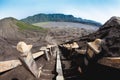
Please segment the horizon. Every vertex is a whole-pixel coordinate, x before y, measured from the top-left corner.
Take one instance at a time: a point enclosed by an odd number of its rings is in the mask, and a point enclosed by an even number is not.
[[[113,16],[120,16],[120,10],[119,12],[120,6],[120,0],[78,0],[80,1],[76,0],[72,1],[74,0],[19,0],[21,1],[15,0],[0,0],[0,19],[7,17],[13,17],[17,19],[21,19],[41,13],[50,14],[54,14],[58,13],[68,15],[73,15],[75,17],[92,20],[99,22],[103,24],[104,23]]]

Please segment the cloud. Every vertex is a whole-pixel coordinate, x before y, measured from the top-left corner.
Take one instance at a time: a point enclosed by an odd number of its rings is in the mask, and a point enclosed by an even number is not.
[[[14,17],[18,19],[25,18],[25,17],[40,13],[58,13],[71,14],[75,16],[76,17],[80,17],[86,19],[90,19],[100,22],[104,23],[105,22],[111,17],[114,16],[120,16],[120,0],[78,0],[80,1],[76,0],[23,0],[17,1],[19,0],[13,0],[9,1],[7,0],[3,0],[8,2],[4,3],[6,2],[3,3],[2,1],[2,8],[0,4],[0,18],[9,17],[9,16]],[[91,2],[92,1],[94,2]]]
[[[99,22],[104,23],[113,16],[120,16],[120,9],[119,11],[120,7],[118,6],[113,6],[115,7],[107,8],[109,7],[101,8],[97,8],[99,7],[93,8],[82,8],[84,7],[80,8],[77,8],[73,7],[65,8],[59,12],[62,12],[66,14],[71,14],[75,16],[76,17],[80,17],[86,19],[91,19]]]

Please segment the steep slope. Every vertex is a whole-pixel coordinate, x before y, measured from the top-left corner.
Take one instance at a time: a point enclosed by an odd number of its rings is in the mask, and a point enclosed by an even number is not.
[[[48,43],[42,43],[45,42],[44,40],[47,33],[47,30],[40,27],[35,26],[28,24],[25,23],[13,18],[7,18],[0,20],[0,60],[4,60],[13,59],[17,57],[18,55],[19,54],[15,54],[19,52],[17,51],[15,46],[16,46],[19,41],[25,41],[27,43],[32,44],[34,45],[33,50],[33,52],[36,48],[36,46],[40,47],[40,46]]]
[[[72,22],[86,24],[98,26],[98,27],[101,26],[101,23],[91,20],[84,19],[80,18],[77,18],[72,15],[56,14],[35,14],[37,15],[30,16],[26,18],[25,18],[21,20],[27,23],[32,23],[45,22],[51,21],[62,22]]]
[[[35,37],[34,33],[35,34],[34,32],[36,31],[36,35],[38,31],[40,31],[45,30],[43,28],[35,26],[28,24],[25,23],[17,20],[18,19],[10,18],[6,18],[1,20],[0,21],[0,37],[7,39],[15,40],[24,38],[31,37],[34,35]],[[30,33],[32,34],[27,36],[28,33]]]
[[[97,38],[99,38],[105,40],[105,44],[104,44],[103,48],[102,52],[103,51],[102,53],[104,53],[104,56],[120,56],[120,17],[113,17],[105,23],[101,28],[100,26],[100,29],[94,33],[91,34],[87,36],[82,37],[78,40],[75,40],[79,42],[78,43],[82,45],[81,47],[83,47],[83,44],[85,47],[84,43],[85,45],[85,42],[90,41],[92,41],[96,39]]]
[[[7,19],[0,20],[0,37],[2,37],[2,38],[7,38],[7,39],[16,39],[20,37],[18,35],[22,35],[18,32],[18,29],[19,27],[17,27],[17,25],[14,24],[16,23],[16,20],[12,18],[7,18]],[[17,35],[17,34],[19,34]]]

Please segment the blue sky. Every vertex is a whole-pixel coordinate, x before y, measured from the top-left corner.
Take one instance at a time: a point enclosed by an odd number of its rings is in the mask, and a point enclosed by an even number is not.
[[[0,0],[0,19],[6,17],[14,17],[18,19],[20,19],[24,18],[28,16],[31,16],[35,14],[42,13],[58,13],[71,14],[75,16],[76,17],[81,17],[86,19],[90,19],[98,21],[102,23],[106,22],[110,17],[115,16],[120,16],[120,0]]]

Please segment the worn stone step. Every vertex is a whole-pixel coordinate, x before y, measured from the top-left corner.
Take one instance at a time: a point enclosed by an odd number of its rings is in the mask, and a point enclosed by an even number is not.
[[[45,73],[49,73],[49,74],[53,72],[52,70],[48,69],[43,69],[42,72]]]
[[[70,71],[74,70],[73,71],[78,69],[76,67],[72,67],[70,68],[66,68],[68,69],[63,68],[63,71],[69,70]]]
[[[51,79],[55,77],[55,74],[44,73],[42,72],[40,76],[40,78],[47,79]]]
[[[46,65],[42,68],[45,69],[54,70],[55,66],[55,62],[53,62],[45,64]],[[49,66],[48,67],[48,65],[49,65]]]
[[[65,80],[85,80],[83,79],[79,77],[81,76],[78,75],[74,76],[66,77]]]
[[[81,74],[74,72],[69,73],[71,72],[67,73],[66,72],[62,74],[64,75],[64,77],[74,76],[79,75]]]
[[[49,79],[39,78],[39,80],[52,80],[54,79]]]

